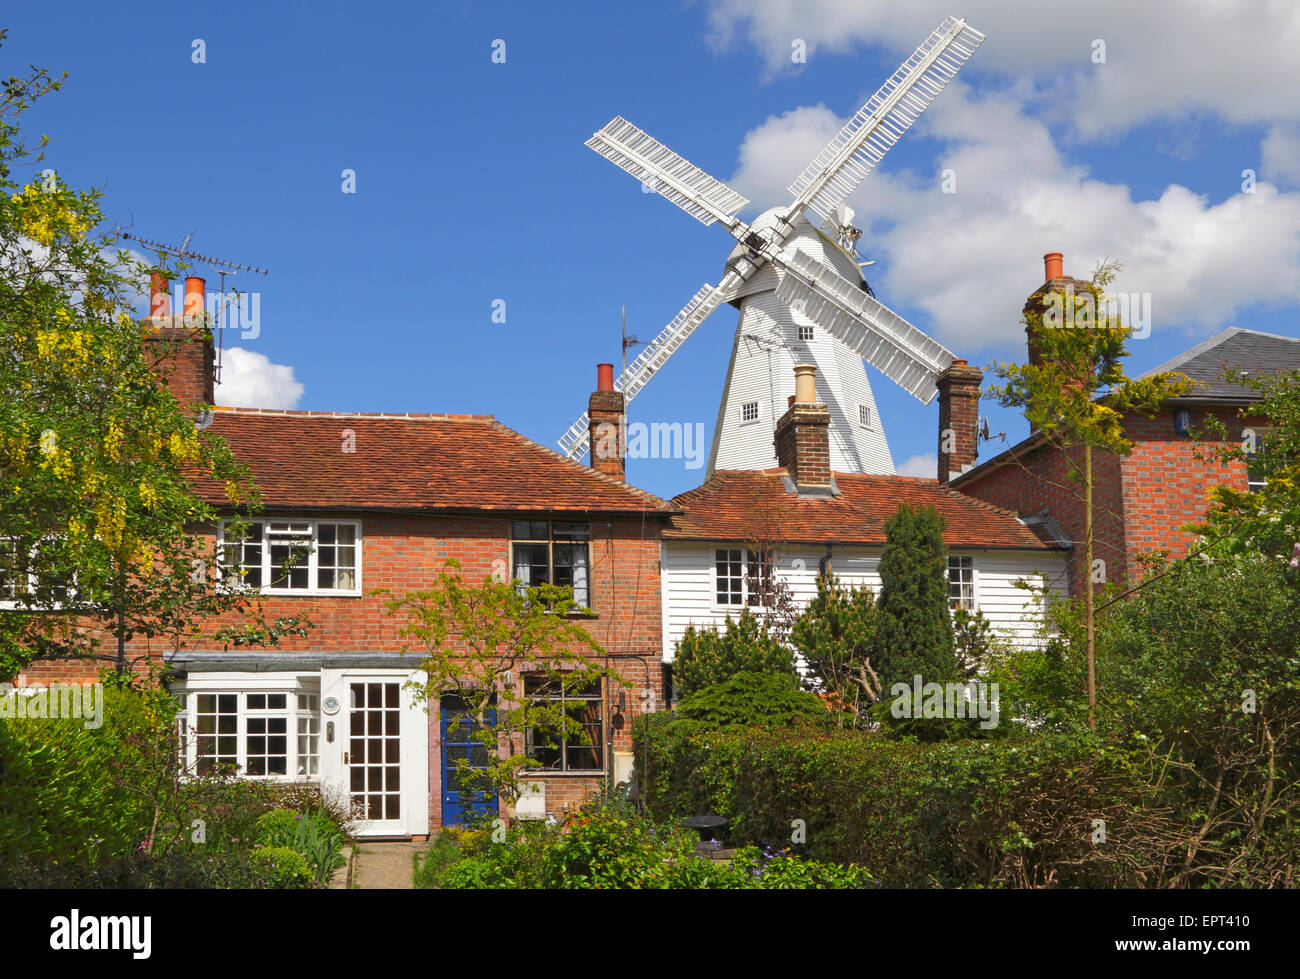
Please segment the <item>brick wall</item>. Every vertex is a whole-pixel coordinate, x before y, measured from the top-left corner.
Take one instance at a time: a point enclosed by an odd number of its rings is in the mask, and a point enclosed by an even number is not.
[[[316,625],[305,638],[288,637],[280,643],[280,650],[368,652],[398,650],[405,642],[398,633],[403,621],[387,614],[382,598],[369,593],[381,587],[400,593],[429,586],[448,558],[456,558],[467,581],[476,582],[495,573],[510,573],[510,520],[506,517],[436,517],[336,513],[319,516],[362,520],[362,597],[264,596],[266,619],[306,612]],[[611,682],[604,709],[611,752],[631,752],[631,720],[650,705],[663,706],[658,517],[589,517],[591,605],[598,618],[579,621],[607,651],[606,665],[630,684],[626,689]],[[36,663],[21,675],[19,682],[88,682],[96,679],[100,662],[68,661]],[[602,780],[588,776],[546,775],[548,798],[575,804],[598,789]],[[438,710],[430,710],[430,813],[435,829],[440,825],[441,773]],[[128,643],[128,656],[141,672],[172,649],[166,639],[140,639]],[[205,636],[188,644],[191,649],[220,649],[209,637],[221,625],[237,623],[238,615],[227,614],[206,624]],[[620,688],[625,690],[622,727],[613,724]],[[115,650],[113,637],[104,635],[105,651]]]
[[[1150,419],[1130,416],[1124,424],[1135,449],[1122,459],[1109,453],[1094,452],[1095,558],[1104,561],[1107,581],[1137,580],[1140,555],[1163,550],[1175,557],[1185,554],[1195,539],[1181,527],[1202,520],[1208,511],[1210,490],[1221,484],[1245,491],[1246,473],[1243,463],[1222,464],[1206,457],[1210,448],[1185,435],[1174,434],[1174,408],[1167,408]],[[1023,518],[1046,511],[1055,518],[1070,541],[1081,542],[1085,531],[1081,485],[1069,481],[1067,460],[1057,449],[1039,448],[1024,457],[959,484],[962,493],[1014,510]],[[1261,420],[1238,417],[1235,409],[1192,410],[1193,429],[1203,427],[1209,414],[1221,419],[1232,443],[1238,444],[1242,428],[1263,424]],[[1082,548],[1079,544],[1070,558],[1071,593],[1082,593]],[[1081,461],[1081,450],[1071,449],[1070,458]]]

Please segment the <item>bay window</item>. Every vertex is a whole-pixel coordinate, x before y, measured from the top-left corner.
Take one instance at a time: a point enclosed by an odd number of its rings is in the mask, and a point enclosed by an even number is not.
[[[189,692],[186,707],[179,720],[189,766],[199,775],[212,775],[228,768],[245,777],[275,780],[313,779],[319,776],[320,737],[319,695],[315,690],[199,691]]]

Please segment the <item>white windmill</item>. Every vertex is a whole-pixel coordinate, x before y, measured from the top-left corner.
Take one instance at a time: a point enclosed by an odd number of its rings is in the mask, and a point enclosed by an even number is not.
[[[833,471],[893,473],[893,466],[863,364],[864,359],[927,405],[936,394],[936,379],[954,361],[954,354],[876,300],[866,285],[852,249],[852,212],[844,202],[975,52],[985,35],[950,16],[931,34],[834,137],[789,188],[795,199],[788,207],[770,209],[748,224],[734,216],[750,202],[621,117],[616,117],[585,144],[706,225],[719,221],[739,242],[729,256],[719,285],[704,285],[613,384],[629,402],[712,312],[726,301],[739,305],[740,315],[708,469],[764,469],[777,464],[771,435],[793,388],[793,364],[817,364],[818,396],[831,410],[831,467]],[[558,442],[563,452],[573,459],[589,450],[589,418],[584,413]],[[822,217],[827,233],[819,232],[803,215],[810,209]]]

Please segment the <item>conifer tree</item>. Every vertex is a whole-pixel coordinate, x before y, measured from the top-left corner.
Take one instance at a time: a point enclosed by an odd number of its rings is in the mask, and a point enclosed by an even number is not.
[[[917,511],[904,504],[885,524],[886,542],[880,565],[882,588],[877,608],[874,662],[885,691],[899,681],[910,686],[918,673],[924,683],[957,681],[952,622],[948,603],[947,550],[942,538],[944,521],[932,507]]]

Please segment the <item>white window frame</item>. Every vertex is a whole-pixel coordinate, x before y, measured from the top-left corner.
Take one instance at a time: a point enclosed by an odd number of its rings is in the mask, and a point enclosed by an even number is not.
[[[74,604],[77,596],[76,582],[77,578],[74,570],[72,577],[72,583],[68,586],[65,600],[45,605],[26,603],[17,597],[20,592],[29,596],[34,595],[39,587],[39,574],[30,570],[25,576],[27,580],[26,586],[14,587],[15,597],[11,598],[5,597],[7,592],[0,591],[0,609],[39,612],[61,611]],[[5,547],[15,539],[11,537],[0,537],[0,548]],[[29,557],[34,557],[41,545],[38,541],[29,552]]]
[[[752,595],[749,585],[755,563],[760,564],[759,574],[763,562],[755,560],[759,557],[758,553],[747,547],[723,546],[714,545],[710,550],[711,558],[710,566],[712,577],[712,605],[715,611],[722,611],[759,608],[756,595]],[[730,567],[732,552],[740,552],[740,603],[723,603],[718,600],[718,554],[723,551],[728,555],[726,561]],[[770,556],[766,563],[768,579],[775,581],[775,563]],[[728,574],[726,579],[730,580],[732,576]],[[729,587],[728,594],[734,594]]]
[[[232,583],[232,587],[264,595],[290,595],[328,597],[360,597],[363,593],[363,521],[343,519],[260,515],[256,518],[248,520],[248,524],[262,524],[262,585],[258,587]],[[310,552],[307,556],[308,588],[299,588],[271,584],[275,567],[271,561],[271,525],[276,523],[310,524]],[[318,581],[319,529],[321,525],[350,526],[354,529],[355,549],[354,588],[318,588],[314,583]],[[227,522],[223,520],[219,525],[217,545],[224,564]],[[232,546],[240,543],[232,540]]]
[[[812,342],[815,338],[815,325],[797,325],[797,339],[801,342]]]
[[[182,708],[178,716],[178,727],[182,734],[183,763],[188,773],[196,774],[198,762],[198,696],[236,696],[236,762],[239,778],[251,781],[279,783],[320,782],[321,758],[326,747],[320,710],[320,674],[271,674],[251,677],[241,674],[239,680],[230,674],[192,675],[183,683],[172,683],[170,692],[182,698]],[[262,717],[286,717],[286,774],[251,775],[247,773],[248,753],[248,720]],[[299,762],[298,739],[299,719],[316,720],[316,774],[296,774]],[[283,710],[249,708],[247,697],[251,695],[285,695],[287,707]],[[315,713],[298,706],[300,696],[315,698]]]
[[[969,570],[970,574],[969,585],[970,592],[968,605],[963,599],[961,606],[973,613],[979,610],[979,590],[978,586],[979,578],[976,561],[974,555],[956,554],[949,553],[948,558],[948,565],[945,580],[949,590],[949,611],[954,613],[958,606],[954,605],[951,595],[953,563],[954,561],[969,562]]]
[[[1256,452],[1246,453],[1245,463],[1246,471],[1247,491],[1252,494],[1261,492],[1269,484],[1267,479],[1251,480],[1251,467],[1254,458],[1265,450],[1265,444],[1267,440],[1273,433],[1273,428],[1254,428]]]
[[[871,430],[873,419],[873,413],[871,408],[867,405],[859,404],[859,426]]]
[[[740,423],[742,426],[756,424],[761,420],[761,401],[753,401],[740,404]],[[746,418],[746,412],[752,406],[755,415],[751,418]]]

